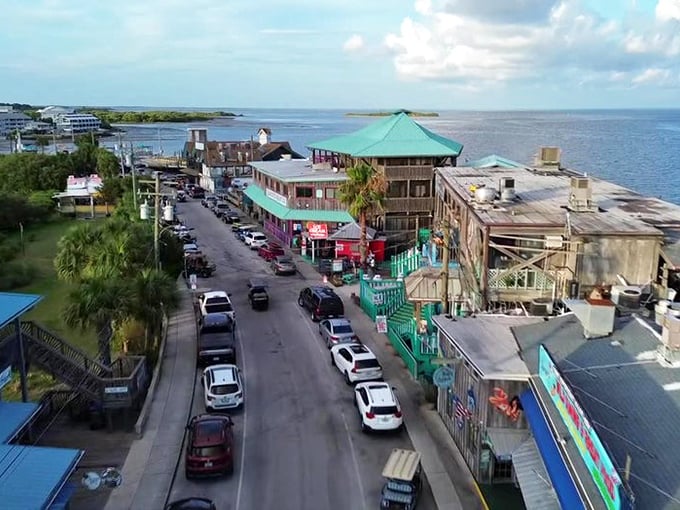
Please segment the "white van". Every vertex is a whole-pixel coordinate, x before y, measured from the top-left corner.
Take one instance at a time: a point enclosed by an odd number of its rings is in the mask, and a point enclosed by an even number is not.
[[[236,189],[243,189],[253,183],[253,179],[251,178],[235,178],[231,180],[231,187],[235,188]]]

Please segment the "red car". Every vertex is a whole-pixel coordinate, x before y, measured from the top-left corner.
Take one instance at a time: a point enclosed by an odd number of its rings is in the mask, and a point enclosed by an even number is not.
[[[196,476],[202,476],[228,474],[232,474],[234,469],[233,438],[232,428],[233,423],[230,417],[222,415],[199,415],[193,417],[187,427],[188,433],[187,447],[185,461],[185,475],[187,479]]]
[[[274,259],[275,257],[283,255],[285,254],[283,247],[277,244],[273,243],[267,243],[258,249],[258,255],[265,259],[268,262]]]

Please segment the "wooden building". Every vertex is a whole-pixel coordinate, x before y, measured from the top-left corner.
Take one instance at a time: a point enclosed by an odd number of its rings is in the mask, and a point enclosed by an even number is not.
[[[518,167],[501,164],[483,168],[463,167],[437,169],[436,186],[435,222],[442,230],[448,227],[451,233],[453,257],[460,263],[462,292],[470,310],[512,308],[528,303],[541,307],[558,298],[581,296],[597,285],[631,285],[644,289],[649,285],[659,297],[666,298],[669,290],[680,287],[677,276],[680,269],[680,206],[645,196],[615,184],[562,168],[559,164],[559,150],[543,148],[544,159],[531,167]]]
[[[371,219],[371,226],[386,235],[391,254],[400,252],[411,246],[417,229],[430,227],[434,205],[434,168],[445,166],[455,166],[463,147],[460,143],[443,137],[428,130],[417,123],[404,111],[400,111],[381,119],[355,132],[308,145],[314,165],[342,173],[348,168],[364,162],[385,175],[389,185],[383,211],[376,211]]]

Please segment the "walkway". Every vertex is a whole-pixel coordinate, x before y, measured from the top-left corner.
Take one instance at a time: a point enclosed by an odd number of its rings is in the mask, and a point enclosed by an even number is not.
[[[149,510],[162,509],[170,489],[182,446],[188,419],[196,374],[194,362],[186,363],[195,358],[196,323],[191,298],[184,283],[179,281],[181,300],[179,309],[169,322],[162,368],[149,414],[143,437],[134,441],[122,469],[123,484],[113,492],[104,510]]]

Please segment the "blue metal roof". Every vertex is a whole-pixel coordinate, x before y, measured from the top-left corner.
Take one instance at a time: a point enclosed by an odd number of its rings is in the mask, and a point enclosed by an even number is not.
[[[35,447],[15,445],[0,445],[0,498],[2,510],[40,510],[47,509],[58,495],[77,465],[84,452],[80,450],[43,447]]]
[[[11,441],[27,422],[36,414],[39,409],[39,404],[33,403],[11,402],[0,402],[0,443],[7,443]]]
[[[24,314],[32,308],[44,298],[40,295],[13,293],[0,293],[0,327],[4,326],[8,323]]]

